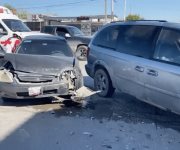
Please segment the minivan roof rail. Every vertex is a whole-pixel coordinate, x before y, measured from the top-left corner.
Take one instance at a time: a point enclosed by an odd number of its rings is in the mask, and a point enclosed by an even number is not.
[[[133,21],[149,21],[162,22],[168,22],[165,20],[132,20]],[[130,21],[131,21],[131,20],[130,20]]]
[[[123,21],[119,20],[121,21],[113,21],[110,23],[123,22],[134,22],[143,21],[141,22],[145,21],[149,22],[147,21],[151,22],[149,21],[162,22],[169,22],[165,20],[131,20]]]

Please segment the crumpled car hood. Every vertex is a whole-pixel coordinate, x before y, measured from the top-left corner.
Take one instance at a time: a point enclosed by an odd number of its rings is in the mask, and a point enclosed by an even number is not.
[[[63,72],[64,70],[69,69],[73,69],[73,65],[74,59],[73,57],[57,56],[53,56],[37,55],[16,54],[6,54],[4,59],[10,62],[11,62],[15,70],[18,71],[34,73],[48,75],[57,75]]]

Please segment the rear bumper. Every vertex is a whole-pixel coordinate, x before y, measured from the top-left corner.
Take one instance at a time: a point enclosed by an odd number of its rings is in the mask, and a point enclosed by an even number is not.
[[[5,83],[1,83],[0,88],[1,93],[0,94],[3,97],[17,99],[35,98],[39,98],[55,96],[60,95],[67,95],[71,94],[69,90],[69,89],[68,85],[64,83],[50,84],[17,84],[12,83],[12,84]],[[29,95],[29,88],[33,88],[31,87],[41,87],[40,89],[40,93],[38,95],[32,96]]]
[[[87,64],[86,66],[85,64],[85,69],[88,75],[93,78],[94,74],[93,72],[93,68],[91,67]]]

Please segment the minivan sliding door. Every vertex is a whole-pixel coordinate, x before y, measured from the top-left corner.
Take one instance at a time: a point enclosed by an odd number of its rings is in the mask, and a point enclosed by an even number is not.
[[[146,67],[147,67],[146,76],[147,79],[146,84],[146,92],[148,101],[158,106],[175,112],[180,113],[180,31],[178,30],[170,29],[166,28],[162,30],[162,31],[159,39],[157,45],[154,56],[155,61],[151,61]]]
[[[154,26],[140,25],[127,25],[123,26],[123,24],[120,28],[121,31],[119,35],[118,42],[116,58],[114,63],[114,74],[116,78],[118,88],[122,91],[132,95],[140,99],[145,100],[146,98],[145,90],[146,72],[146,65],[148,62],[152,57],[154,51],[155,39],[157,36],[159,32],[159,27]]]

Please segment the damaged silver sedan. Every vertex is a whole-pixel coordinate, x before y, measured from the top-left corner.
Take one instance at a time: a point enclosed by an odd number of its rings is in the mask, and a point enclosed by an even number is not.
[[[74,57],[72,52],[65,40],[65,39],[59,37],[48,35],[44,35],[42,36],[30,36],[24,39],[15,54],[5,54],[3,58],[6,63],[2,66],[0,72],[0,93],[3,98],[13,98],[17,99],[32,98],[38,98],[55,96],[64,95],[70,95],[74,94],[76,90],[82,87],[83,82],[82,80],[82,76],[77,59]]]

